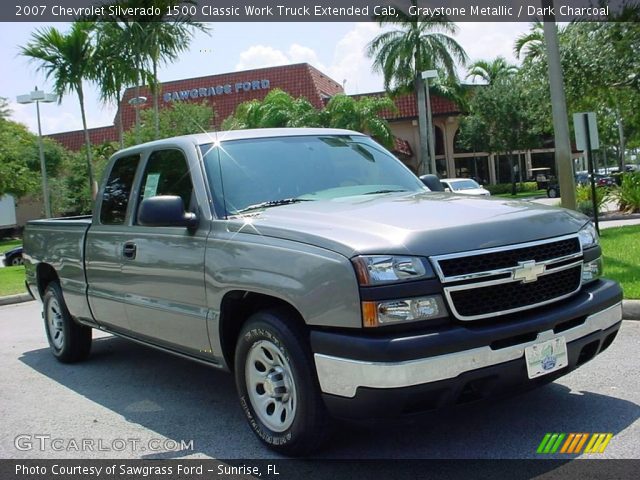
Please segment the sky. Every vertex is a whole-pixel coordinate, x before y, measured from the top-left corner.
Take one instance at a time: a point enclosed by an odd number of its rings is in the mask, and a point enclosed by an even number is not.
[[[382,76],[372,71],[372,60],[365,55],[366,46],[381,30],[374,22],[354,23],[230,23],[210,23],[210,36],[199,32],[192,41],[188,52],[182,53],[179,60],[160,69],[159,76],[161,82],[285,64],[307,62],[345,86],[346,93],[351,94],[381,91],[383,87]],[[35,86],[50,93],[52,86],[28,59],[19,55],[19,48],[27,43],[32,32],[48,25],[33,23],[1,23],[0,28],[0,60],[3,72],[0,77],[0,96],[7,98],[12,111],[11,118],[28,126],[31,131],[37,132],[36,106],[16,104],[16,96],[29,93]],[[529,31],[529,23],[458,23],[458,32],[454,37],[466,51],[471,61],[503,56],[513,63],[517,63],[513,53],[514,42],[518,35]],[[76,94],[67,94],[59,104],[41,104],[42,134],[56,133],[83,128]],[[99,103],[96,85],[86,84],[85,90],[88,127],[112,125],[116,107]],[[69,24],[54,24],[59,29],[66,30]],[[463,78],[467,70],[461,70]]]

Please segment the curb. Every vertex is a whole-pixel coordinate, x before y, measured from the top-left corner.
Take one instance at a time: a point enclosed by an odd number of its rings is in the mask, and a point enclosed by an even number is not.
[[[15,304],[21,303],[29,301],[34,300],[28,293],[19,294],[15,295],[0,297],[0,306]]]
[[[640,300],[623,300],[623,320],[633,320],[640,321]]]

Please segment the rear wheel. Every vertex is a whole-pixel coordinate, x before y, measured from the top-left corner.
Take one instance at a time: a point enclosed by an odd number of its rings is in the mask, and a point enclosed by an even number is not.
[[[549,187],[547,194],[549,198],[557,198],[558,196],[558,190],[554,187]]]
[[[24,264],[24,261],[22,256],[20,255],[16,255],[10,259],[9,264],[12,266],[19,266]]]
[[[86,359],[90,353],[92,337],[92,328],[77,324],[68,311],[59,284],[53,281],[47,287],[43,301],[45,330],[52,353],[60,361],[64,363],[72,363]]]
[[[252,315],[241,332],[237,344],[235,358],[235,378],[241,405],[253,432],[271,449],[289,455],[305,455],[320,447],[329,434],[329,419],[321,398],[307,336],[286,311],[269,310]]]

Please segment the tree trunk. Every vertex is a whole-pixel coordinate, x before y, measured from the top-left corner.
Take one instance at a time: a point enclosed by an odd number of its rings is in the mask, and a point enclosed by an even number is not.
[[[509,152],[508,154],[510,166],[511,191],[511,195],[514,196],[517,194],[516,180],[515,169],[515,165],[513,152]]]
[[[97,195],[97,185],[94,180],[94,176],[92,162],[92,154],[90,138],[87,126],[84,103],[84,98],[82,86],[80,83],[77,90],[80,106],[85,140],[87,167],[88,177],[91,195],[94,201]]]
[[[157,61],[154,57],[153,62],[153,68],[152,91],[153,99],[154,121],[154,130],[155,134],[154,138],[157,140],[160,136],[159,117],[159,106],[158,97],[159,93],[158,88],[159,84],[157,76]]]
[[[427,173],[435,174],[435,172],[431,172],[430,169],[428,140],[428,135],[426,103],[426,98],[424,85],[424,81],[421,77],[420,72],[417,72],[416,77],[415,84],[418,112],[419,146],[418,175],[423,175]]]
[[[618,160],[619,172],[621,173],[625,171],[625,155],[626,141],[624,131],[624,127],[622,117],[618,106],[616,103],[616,122],[618,127],[619,141],[619,156]]]
[[[544,17],[543,27],[548,61],[548,70],[554,134],[555,160],[557,168],[557,174],[561,193],[561,205],[566,208],[576,210],[576,193],[568,123],[566,100],[563,83],[563,74],[560,59],[555,16],[551,15]],[[542,7],[553,7],[553,0],[542,0]]]
[[[125,148],[124,147],[124,131],[121,112],[119,108],[117,117],[118,119],[118,130],[119,144],[121,149]]]

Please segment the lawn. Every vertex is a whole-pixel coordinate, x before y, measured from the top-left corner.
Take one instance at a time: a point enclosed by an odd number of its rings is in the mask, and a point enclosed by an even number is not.
[[[24,285],[25,277],[25,270],[23,266],[18,266],[16,267],[12,267],[0,268],[0,297],[22,293],[26,293],[25,283]]]
[[[0,242],[0,255],[2,255],[5,251],[10,250],[15,247],[21,245],[22,245],[22,240],[18,239],[14,240],[14,239],[9,240],[7,239],[1,239]]]
[[[604,273],[606,277],[613,279],[621,283],[624,291],[624,298],[629,299],[640,299],[640,225],[601,230],[601,244],[604,256]]]

